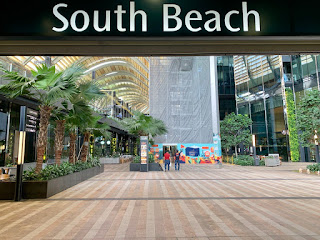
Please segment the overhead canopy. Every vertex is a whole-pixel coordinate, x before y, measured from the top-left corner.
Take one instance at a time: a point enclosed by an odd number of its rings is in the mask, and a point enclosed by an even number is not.
[[[98,103],[101,108],[107,107],[108,103],[110,103],[107,98],[114,95],[109,92],[116,92],[117,99],[112,99],[117,103],[119,99],[126,103],[128,103],[130,108],[146,113],[149,112],[149,57],[91,57],[69,56],[56,56],[51,58],[51,64],[56,66],[57,71],[63,70],[75,63],[82,64],[87,69],[83,81],[97,81],[101,88],[105,90],[107,97]],[[10,63],[16,63],[20,65],[28,71],[35,70],[37,65],[45,63],[46,60],[44,56],[9,56],[0,58],[3,60]]]

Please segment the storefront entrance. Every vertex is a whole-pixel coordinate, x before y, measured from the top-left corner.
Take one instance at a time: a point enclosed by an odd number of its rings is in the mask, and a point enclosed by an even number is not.
[[[176,154],[177,149],[177,145],[164,145],[163,148],[163,153],[169,152],[171,155],[172,156],[174,156],[175,152]]]

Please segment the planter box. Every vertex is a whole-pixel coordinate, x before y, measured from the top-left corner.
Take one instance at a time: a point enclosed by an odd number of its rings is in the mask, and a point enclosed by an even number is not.
[[[140,163],[130,163],[130,171],[140,171]]]
[[[149,171],[163,171],[163,170],[160,164],[158,163],[149,163]]]
[[[92,177],[101,173],[105,170],[103,166],[101,167],[96,167],[88,169],[61,177],[46,181],[33,181],[23,182],[23,191],[22,195],[23,199],[39,199],[48,198],[73,186]],[[15,182],[0,182],[0,200],[12,200],[14,197],[15,186]]]
[[[100,160],[101,162],[101,164],[119,164],[120,162],[119,156],[118,158],[104,158]]]
[[[158,163],[149,163],[149,171],[163,171],[163,170],[160,164]],[[130,171],[140,171],[140,165],[142,164],[138,163],[130,163]]]
[[[0,200],[12,200],[14,199],[15,187],[15,182],[10,182],[0,181]]]
[[[131,162],[133,160],[133,156],[131,155],[123,155],[117,158],[103,158],[100,160],[102,164],[123,164],[129,162]]]

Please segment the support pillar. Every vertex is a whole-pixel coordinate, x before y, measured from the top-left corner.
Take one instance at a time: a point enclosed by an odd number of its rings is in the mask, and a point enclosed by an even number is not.
[[[319,163],[320,163],[320,159],[319,150],[319,145],[316,145],[315,153],[316,157],[316,162]]]
[[[217,57],[215,56],[211,56],[210,59],[210,69],[211,95],[212,115],[213,135],[219,135],[220,133],[220,121],[219,102],[218,82]]]

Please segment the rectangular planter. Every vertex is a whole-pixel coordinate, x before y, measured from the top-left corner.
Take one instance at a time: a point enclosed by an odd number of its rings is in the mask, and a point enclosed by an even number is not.
[[[95,167],[61,177],[46,181],[31,181],[23,182],[23,187],[22,197],[25,199],[39,199],[48,198],[73,186],[92,177],[104,172],[104,167],[103,166],[99,167]],[[0,200],[12,200],[14,197],[15,182],[0,182]]]
[[[14,199],[15,187],[15,182],[8,182],[0,181],[0,200],[12,200]]]
[[[105,158],[101,160],[101,163],[104,164],[119,164],[120,162],[119,156],[118,158]]]
[[[158,163],[149,163],[149,171],[163,171],[163,170],[160,164]]]
[[[130,163],[130,171],[140,171],[140,163]]]
[[[160,164],[158,163],[149,163],[149,171],[163,171],[163,170]],[[130,163],[130,171],[140,171],[140,163]]]

